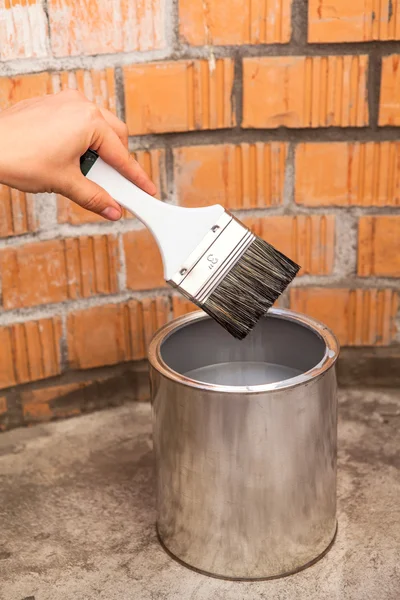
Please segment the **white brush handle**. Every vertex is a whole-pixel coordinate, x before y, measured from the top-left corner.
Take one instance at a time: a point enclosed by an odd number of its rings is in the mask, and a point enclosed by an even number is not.
[[[216,205],[200,208],[185,208],[167,204],[155,199],[128,180],[98,157],[86,176],[106,190],[117,202],[135,215],[152,233],[159,247],[163,260],[165,280],[170,280],[179,269],[181,265],[202,241],[205,236],[225,211],[222,206]]]

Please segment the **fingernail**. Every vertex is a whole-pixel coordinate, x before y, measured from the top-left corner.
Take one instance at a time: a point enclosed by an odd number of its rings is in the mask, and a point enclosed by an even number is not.
[[[100,214],[105,218],[112,221],[116,221],[120,219],[121,217],[121,211],[114,207],[110,206],[104,209]]]

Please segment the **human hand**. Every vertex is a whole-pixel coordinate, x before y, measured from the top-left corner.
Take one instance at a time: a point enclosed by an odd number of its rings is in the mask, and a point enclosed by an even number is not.
[[[40,97],[18,103],[12,107],[0,112],[0,182],[25,192],[54,192],[66,196],[84,208],[99,214],[110,220],[118,220],[121,216],[121,208],[113,198],[102,188],[82,175],[80,168],[80,158],[88,148],[95,150],[105,162],[112,166],[128,179],[153,196],[157,190],[144,171],[128,152],[128,134],[126,125],[108,110],[99,108],[84,97],[79,91],[67,90],[57,94]]]

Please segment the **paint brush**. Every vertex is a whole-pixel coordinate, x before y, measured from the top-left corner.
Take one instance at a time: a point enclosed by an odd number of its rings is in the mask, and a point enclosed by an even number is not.
[[[274,303],[297,274],[300,267],[267,242],[255,235],[244,225],[220,205],[197,208],[186,208],[168,204],[155,199],[128,180],[106,163],[93,150],[88,150],[81,158],[81,171],[85,176],[105,189],[118,203],[136,216],[150,231],[156,240],[162,257],[165,281],[208,314],[237,339],[244,339],[260,319]]]

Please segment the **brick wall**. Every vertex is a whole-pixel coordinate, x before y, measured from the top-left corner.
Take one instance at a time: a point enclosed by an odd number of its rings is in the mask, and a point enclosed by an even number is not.
[[[344,346],[398,348],[397,321],[400,261],[400,75],[400,0],[275,0],[154,0],[150,3],[137,0],[0,0],[0,110],[27,97],[75,87],[128,122],[131,150],[156,182],[160,200],[193,207],[218,202],[233,210],[258,233],[302,264],[303,270],[281,304],[314,316],[331,326]],[[0,340],[0,427],[71,414],[87,407],[84,400],[70,408],[57,401],[117,373],[112,365],[143,360],[153,331],[173,317],[191,309],[163,284],[160,256],[151,235],[128,213],[118,224],[109,223],[57,196],[23,194],[0,185],[0,259],[1,283]]]

